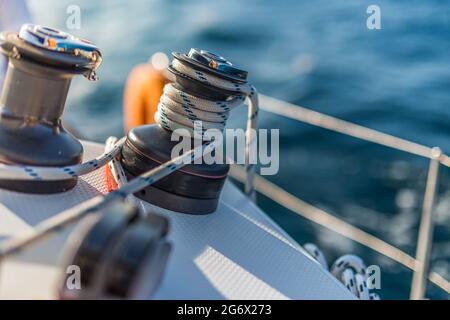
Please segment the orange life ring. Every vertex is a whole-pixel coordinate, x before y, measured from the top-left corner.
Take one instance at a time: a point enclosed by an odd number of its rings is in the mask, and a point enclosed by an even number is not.
[[[168,81],[163,71],[157,70],[150,64],[137,65],[131,72],[126,83],[124,94],[124,129],[126,133],[132,128],[139,125],[155,123],[154,116],[157,110],[158,103],[163,91],[164,86]]]

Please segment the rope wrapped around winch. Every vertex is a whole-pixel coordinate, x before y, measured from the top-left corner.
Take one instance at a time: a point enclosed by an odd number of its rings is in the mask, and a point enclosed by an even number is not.
[[[194,134],[195,121],[201,121],[203,129],[202,133],[202,139],[211,143],[208,149],[212,151],[221,141],[212,141],[205,130],[210,129],[224,130],[230,111],[242,105],[248,97],[248,112],[246,136],[246,151],[245,156],[247,176],[246,193],[251,199],[255,199],[254,179],[255,171],[255,164],[250,163],[250,151],[255,150],[258,108],[258,95],[256,89],[248,83],[239,83],[217,77],[194,69],[174,59],[170,66],[181,74],[188,76],[206,84],[235,94],[231,99],[223,100],[215,100],[203,99],[189,94],[179,89],[172,82],[166,85],[158,107],[158,111],[155,115],[156,121],[164,128],[171,131],[182,128],[188,130],[189,134]],[[92,160],[77,165],[62,167],[25,166],[19,165],[0,164],[0,179],[23,180],[57,181],[84,175],[94,171],[104,166],[119,154],[125,138],[121,138],[113,149]]]

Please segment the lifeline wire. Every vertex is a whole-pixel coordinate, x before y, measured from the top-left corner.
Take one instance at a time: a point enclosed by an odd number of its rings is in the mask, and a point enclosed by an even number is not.
[[[200,133],[202,139],[207,141],[212,139],[205,131],[209,129],[224,130],[230,111],[244,104],[245,96],[248,100],[248,113],[246,133],[246,149],[245,154],[246,170],[248,178],[245,187],[246,194],[254,201],[256,195],[254,185],[255,165],[250,163],[250,152],[256,150],[256,139],[257,119],[259,107],[258,96],[256,89],[252,85],[245,83],[237,83],[230,80],[226,80],[194,69],[189,65],[183,63],[175,59],[172,63],[171,67],[178,72],[213,87],[237,93],[228,100],[218,100],[214,101],[200,98],[189,94],[176,88],[174,84],[170,83],[166,85],[155,115],[155,119],[160,126],[170,131],[181,129],[187,130],[191,137],[196,134]],[[197,121],[201,121],[203,131],[197,133],[196,126]]]

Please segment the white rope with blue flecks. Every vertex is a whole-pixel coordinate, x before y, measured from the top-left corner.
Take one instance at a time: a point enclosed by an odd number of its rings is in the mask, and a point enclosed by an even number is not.
[[[119,188],[121,187],[128,182],[128,180],[124,171],[117,156],[113,158],[112,158],[110,162],[108,162],[108,165],[112,175]],[[109,136],[111,137],[108,137],[105,143],[105,153],[111,152],[114,149],[118,142],[117,138],[113,136]]]
[[[172,131],[177,128],[194,129],[194,120],[207,119],[207,128],[223,129],[230,110],[242,104],[244,99],[237,93],[243,93],[249,100],[249,107],[246,137],[246,160],[247,176],[246,193],[254,200],[255,194],[253,183],[254,175],[254,166],[249,163],[250,152],[255,146],[258,109],[258,99],[256,91],[253,87],[247,84],[238,84],[198,72],[186,67],[175,60],[172,65],[178,71],[198,80],[221,88],[236,92],[236,97],[226,101],[208,101],[183,93],[170,85],[166,87],[157,113],[155,117],[161,126]],[[0,243],[0,259],[5,256],[43,239],[69,224],[82,218],[90,212],[86,207],[90,208],[95,205],[118,196],[125,198],[145,188],[184,166],[207,154],[211,153],[222,141],[208,140],[206,136],[202,138],[207,141],[199,146],[127,182],[124,175],[117,178],[121,185],[118,189],[108,194],[105,198],[99,197],[90,200],[49,219],[39,224],[28,234],[10,239],[7,239]],[[62,180],[83,175],[98,169],[110,162],[113,173],[120,174],[120,168],[116,159],[126,138],[122,138],[113,146],[113,138],[108,144],[108,150],[101,156],[82,164],[62,168],[0,165],[0,179],[37,180]],[[190,120],[182,123],[174,121],[175,116],[178,121],[181,116]],[[212,114],[204,114],[208,111]],[[92,206],[87,204],[92,202]]]
[[[194,134],[198,133],[195,129],[197,121],[201,121],[202,128],[201,138],[207,141],[211,139],[204,130],[211,129],[224,130],[230,111],[243,104],[245,97],[249,100],[248,117],[246,135],[246,150],[245,154],[247,177],[245,189],[246,193],[251,199],[255,201],[256,194],[254,186],[255,166],[250,161],[250,152],[256,149],[256,135],[258,107],[258,96],[254,87],[248,84],[236,83],[197,71],[181,63],[177,60],[173,60],[172,67],[177,71],[204,83],[236,93],[234,97],[225,101],[214,101],[202,99],[188,94],[178,89],[172,84],[166,85],[158,107],[158,112],[154,115],[157,122],[163,127],[171,131],[183,128]],[[81,176],[97,170],[111,161],[119,154],[125,138],[123,138],[111,149],[99,157],[84,163],[70,166],[60,167],[27,166],[19,165],[0,164],[0,180],[21,180],[54,181],[64,180]],[[217,146],[217,142],[209,146]]]
[[[125,137],[120,140],[108,151],[96,158],[80,164],[63,167],[52,167],[30,166],[12,165],[0,164],[0,179],[11,180],[25,180],[48,181],[56,181],[69,179],[84,175],[94,171],[104,166],[118,155],[125,140]]]
[[[127,177],[120,162],[119,158],[120,154],[116,155],[109,163],[108,161],[108,166],[111,172],[112,176],[117,184],[118,188],[120,188],[125,185],[128,181]],[[118,137],[110,136],[105,143],[105,153],[107,153],[114,149],[118,142]],[[142,202],[132,194],[127,196],[127,200],[132,204],[137,207],[141,208],[141,213],[145,214],[146,211]]]
[[[68,225],[77,221],[89,214],[92,213],[91,209],[100,204],[109,201],[118,197],[125,198],[147,187],[184,166],[188,163],[194,161],[198,158],[213,151],[217,146],[215,141],[211,141],[188,151],[179,156],[144,173],[130,181],[125,183],[118,189],[105,196],[97,196],[42,222],[37,225],[28,233],[21,236],[6,239],[0,242],[0,260],[6,256],[16,253],[26,247],[42,240]],[[117,147],[118,143],[113,149]]]
[[[323,268],[330,271],[333,276],[346,286],[349,291],[358,298],[362,300],[378,300],[381,298],[375,293],[370,293],[367,284],[367,277],[366,266],[361,258],[355,255],[344,255],[337,259],[332,265],[330,269],[328,269],[328,265],[325,257],[323,253],[316,245],[309,243],[303,245],[303,247],[311,257],[315,259]]]
[[[247,195],[254,201],[256,194],[254,186],[255,166],[250,161],[250,152],[256,149],[256,139],[257,119],[259,106],[257,90],[251,85],[246,83],[237,83],[229,80],[225,80],[204,72],[199,71],[175,59],[171,66],[178,72],[191,78],[220,89],[235,92],[235,96],[225,101],[214,101],[200,98],[189,94],[177,88],[174,84],[170,83],[165,86],[163,95],[161,97],[155,119],[160,126],[170,131],[177,131],[180,135],[184,135],[180,129],[184,129],[186,133],[191,137],[200,136],[203,140],[210,141],[212,137],[205,131],[209,129],[224,130],[230,111],[242,105],[247,97],[248,101],[248,114],[246,136],[246,149],[245,154],[247,178],[245,189]],[[202,131],[198,131],[198,123],[201,123]]]

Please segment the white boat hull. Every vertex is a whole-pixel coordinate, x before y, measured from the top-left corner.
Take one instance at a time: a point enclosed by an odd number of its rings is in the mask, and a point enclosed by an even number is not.
[[[248,200],[231,182],[227,181],[224,188],[218,209],[215,213],[203,216],[186,215],[166,210],[144,203],[145,208],[169,217],[171,225],[169,236],[173,248],[163,280],[153,299],[351,299],[355,298],[336,279],[313,260],[279,227],[265,214]],[[72,228],[62,232],[14,257],[6,259],[0,266],[0,299],[57,299],[58,284],[65,270],[61,266],[62,249]],[[32,195],[0,190],[0,239],[20,234],[29,230],[38,223],[60,212],[96,195],[106,193],[104,169],[82,177],[74,189],[65,193],[53,195]],[[103,152],[103,145],[83,141],[85,149],[85,159],[90,159]]]

